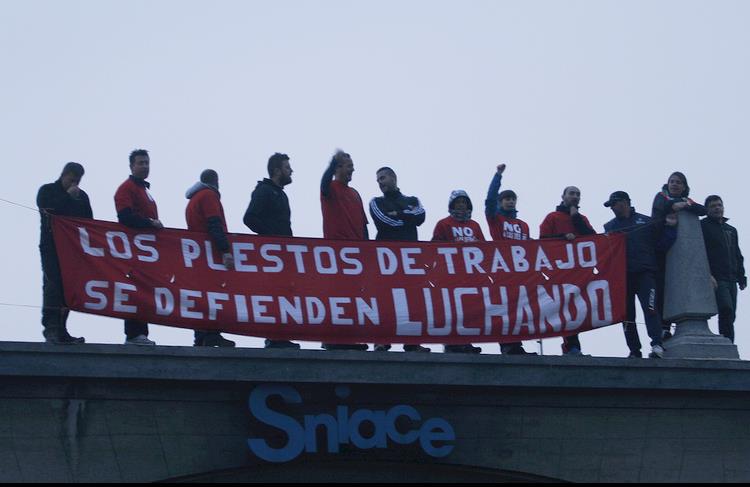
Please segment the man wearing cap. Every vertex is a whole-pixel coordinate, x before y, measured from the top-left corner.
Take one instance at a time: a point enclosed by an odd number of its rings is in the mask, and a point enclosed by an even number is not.
[[[504,190],[498,193],[502,182],[502,176],[506,168],[506,164],[499,164],[490,184],[485,202],[485,214],[492,240],[530,240],[529,225],[524,221],[517,218],[517,194],[511,190]],[[536,355],[536,353],[526,352],[521,342],[500,343],[501,353],[511,355]]]
[[[432,241],[453,242],[470,242],[485,241],[484,235],[478,223],[471,218],[473,206],[468,194],[463,190],[453,190],[450,195],[448,209],[450,215],[437,223],[433,233]],[[449,353],[481,353],[481,348],[468,344],[460,345],[444,345],[444,352]]]
[[[556,211],[549,213],[540,225],[540,238],[563,238],[571,242],[580,236],[591,235],[596,233],[586,217],[579,212],[579,206],[581,194],[580,189],[574,186],[569,186],[564,189],[562,196],[562,202],[556,207]],[[580,342],[578,334],[563,337],[563,343],[562,347],[564,355],[578,356],[582,355]]]
[[[626,320],[623,327],[630,358],[642,358],[641,345],[636,326],[636,317],[635,298],[638,297],[644,316],[648,334],[651,339],[651,349],[650,358],[662,358],[663,352],[660,313],[658,309],[656,275],[658,271],[657,250],[664,252],[670,247],[676,238],[676,218],[671,218],[664,222],[657,221],[636,212],[631,203],[629,195],[623,191],[614,191],[604,205],[612,210],[616,217],[604,225],[604,229],[607,234],[618,232],[625,233],[627,237],[627,271]]]

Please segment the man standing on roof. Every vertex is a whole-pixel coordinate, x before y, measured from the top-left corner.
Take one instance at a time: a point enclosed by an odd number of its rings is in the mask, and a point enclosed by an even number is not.
[[[581,193],[578,187],[568,186],[563,191],[561,204],[557,206],[555,211],[547,215],[540,226],[540,238],[562,238],[571,242],[581,236],[592,235],[596,233],[586,217],[579,212],[579,206]],[[582,355],[580,342],[578,334],[563,337],[562,351],[564,355],[578,356]]]
[[[398,187],[396,173],[389,167],[382,167],[376,171],[376,179],[384,196],[373,198],[370,203],[370,212],[378,230],[376,240],[390,241],[418,241],[417,227],[425,222],[425,211],[417,197],[403,195]],[[411,352],[430,352],[430,349],[419,345],[404,345],[404,351]],[[376,344],[375,351],[387,351],[392,347],[388,344]]]
[[[432,241],[453,242],[470,242],[485,241],[484,235],[478,223],[471,218],[473,206],[468,194],[463,190],[456,190],[451,192],[448,208],[450,215],[437,223],[434,230]],[[481,348],[468,344],[462,345],[444,345],[444,352],[449,353],[481,353]]]
[[[349,154],[340,150],[335,153],[322,177],[320,187],[320,197],[323,222],[323,234],[325,239],[352,240],[368,240],[369,236],[367,226],[368,222],[359,193],[353,188],[349,186],[353,176],[354,168],[353,160]],[[327,350],[357,350],[364,351],[368,349],[368,344],[345,344],[323,343],[322,347]]]
[[[84,173],[83,165],[75,162],[68,162],[64,167],[60,176],[55,182],[43,185],[38,191],[37,202],[41,217],[40,250],[43,275],[43,301],[42,316],[43,334],[46,343],[59,344],[76,344],[85,342],[84,337],[72,337],[68,332],[66,326],[69,310],[65,305],[64,299],[62,278],[52,232],[51,216],[56,215],[83,218],[94,218],[88,196],[79,186]]]
[[[506,168],[506,164],[499,164],[490,184],[485,202],[485,215],[493,241],[512,240],[530,240],[530,233],[528,224],[517,217],[517,194],[511,190],[504,190],[497,194],[501,186],[502,176]],[[501,353],[511,355],[537,355],[524,350],[522,342],[500,343]]]
[[[142,149],[138,149],[131,152],[129,156],[129,165],[131,173],[128,179],[119,186],[115,194],[114,199],[119,223],[132,228],[162,229],[163,225],[158,218],[158,211],[156,203],[149,191],[150,185],[146,180],[150,173],[150,158],[148,152]],[[152,346],[156,343],[148,338],[149,331],[148,323],[132,319],[124,319],[124,326],[126,338],[125,344]]]
[[[246,226],[259,235],[268,235],[288,237],[292,236],[291,221],[291,211],[287,195],[284,191],[284,187],[292,182],[291,176],[293,172],[289,162],[289,156],[281,153],[275,153],[268,159],[267,170],[269,177],[257,182],[256,189],[252,192],[251,199],[243,219]],[[275,348],[300,349],[299,344],[286,340],[275,340],[265,339],[265,348]]]
[[[222,256],[222,262],[227,270],[232,270],[234,266],[234,261],[227,235],[227,226],[223,207],[220,200],[218,173],[211,169],[205,169],[200,176],[200,180],[187,190],[186,197],[189,201],[186,210],[186,219],[188,230],[199,232],[208,233],[214,246]],[[223,338],[219,331],[208,331],[194,330],[194,346],[221,347],[234,347],[236,342]]]

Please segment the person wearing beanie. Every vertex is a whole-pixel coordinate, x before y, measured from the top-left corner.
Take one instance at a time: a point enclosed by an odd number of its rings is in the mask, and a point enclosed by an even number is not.
[[[478,223],[471,218],[473,207],[471,200],[465,190],[455,190],[450,193],[448,208],[449,216],[439,221],[434,228],[432,242],[470,242],[485,241],[485,237]],[[461,345],[444,345],[444,352],[449,353],[481,353],[481,348],[468,344]]]
[[[502,176],[506,168],[506,164],[499,164],[490,184],[485,202],[485,216],[489,227],[492,240],[498,241],[503,240],[530,240],[530,233],[528,224],[517,217],[517,194],[511,190],[504,190],[497,194],[501,186]],[[501,353],[511,355],[536,355],[536,353],[526,352],[521,342],[500,344]]]
[[[211,169],[205,169],[200,176],[200,180],[188,189],[185,195],[188,200],[185,213],[188,230],[199,232],[208,233],[215,248],[222,256],[223,265],[230,270],[234,268],[234,261],[227,235],[227,226],[223,207],[220,200],[218,173]],[[219,331],[208,331],[194,330],[194,346],[223,347],[234,347],[236,342],[223,338]]]

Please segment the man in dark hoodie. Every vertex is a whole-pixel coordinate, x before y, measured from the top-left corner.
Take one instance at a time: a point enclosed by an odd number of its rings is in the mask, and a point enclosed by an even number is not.
[[[64,167],[60,176],[55,182],[43,185],[39,190],[37,196],[37,203],[40,213],[41,221],[40,242],[39,246],[43,273],[43,302],[42,315],[43,335],[47,343],[58,344],[71,344],[84,343],[85,339],[81,337],[73,337],[67,332],[66,324],[69,313],[64,301],[62,278],[52,232],[51,216],[56,215],[83,218],[94,218],[88,195],[78,186],[84,174],[84,166],[75,162],[68,162]]]
[[[615,218],[606,223],[604,227],[606,233],[621,232],[627,234],[627,271],[626,320],[623,325],[626,342],[630,351],[629,358],[642,358],[641,345],[636,326],[635,296],[640,302],[652,348],[649,358],[662,358],[664,351],[662,344],[662,332],[660,314],[657,302],[656,273],[658,272],[657,251],[664,252],[670,247],[676,238],[676,218],[671,218],[664,222],[653,221],[650,217],[637,213],[631,205],[630,196],[625,191],[614,191],[604,205],[613,211]]]
[[[382,167],[376,171],[376,179],[384,196],[373,198],[370,203],[370,212],[378,231],[375,240],[418,241],[417,227],[424,223],[426,214],[418,198],[413,196],[404,196],[398,188],[396,172],[389,167]],[[430,349],[419,345],[405,345],[404,350],[410,352],[430,352]],[[386,351],[390,349],[390,344],[376,344],[375,351]]]
[[[561,204],[556,207],[556,211],[548,214],[540,226],[540,238],[563,238],[571,242],[580,236],[591,235],[596,233],[586,217],[578,211],[581,194],[580,190],[574,186],[564,188]],[[563,338],[562,350],[564,355],[582,355],[580,341],[577,333]]]
[[[493,240],[530,240],[529,225],[524,221],[517,218],[517,194],[511,190],[504,190],[498,194],[501,186],[502,176],[506,168],[506,164],[499,164],[490,184],[485,202],[485,215],[490,231]],[[525,351],[521,342],[512,342],[500,344],[501,353],[511,355],[536,355],[536,353]]]
[[[651,218],[658,222],[665,222],[669,215],[675,216],[680,211],[687,211],[701,217],[706,214],[705,208],[688,197],[690,190],[686,177],[682,172],[672,172],[669,177],[667,183],[662,186],[662,190],[654,196]],[[657,275],[657,294],[659,301],[658,307],[663,310],[666,262],[666,251],[657,253],[657,260],[659,268]],[[662,319],[662,335],[665,340],[671,338],[671,322]],[[660,232],[663,227],[659,226],[656,231]]]
[[[704,201],[708,216],[700,221],[711,272],[712,283],[714,287],[719,314],[719,333],[734,342],[734,325],[737,303],[737,286],[741,291],[747,288],[747,278],[744,267],[744,259],[738,244],[738,234],[736,228],[727,223],[728,219],[724,217],[724,210],[722,198],[716,195],[711,195]]]
[[[186,191],[186,197],[189,201],[186,208],[186,219],[188,230],[192,231],[208,233],[213,244],[222,256],[222,262],[228,270],[234,269],[234,261],[227,236],[227,226],[223,208],[220,199],[218,173],[211,169],[206,169],[201,173],[199,181]],[[224,338],[218,331],[207,331],[195,330],[194,335],[194,346],[223,347],[235,347],[235,342]]]
[[[473,207],[472,203],[467,193],[462,190],[455,190],[450,194],[448,207],[450,215],[437,223],[434,230],[432,241],[455,242],[470,242],[485,241],[484,235],[478,223],[471,218]],[[447,353],[481,353],[481,348],[468,344],[462,345],[444,345],[444,351]]]
[[[245,213],[243,220],[246,226],[259,235],[292,236],[290,216],[291,212],[287,196],[283,188],[292,182],[291,176],[293,172],[289,162],[289,158],[286,154],[274,153],[268,160],[267,169],[269,177],[259,181],[251,196],[251,200]],[[290,341],[265,339],[265,348],[286,348],[299,349],[300,345]]]

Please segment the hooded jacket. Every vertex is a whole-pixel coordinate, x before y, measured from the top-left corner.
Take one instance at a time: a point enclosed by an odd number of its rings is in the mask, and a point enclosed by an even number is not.
[[[374,198],[370,202],[370,212],[378,231],[376,240],[387,240],[418,241],[417,227],[425,222],[425,211],[417,197],[404,195],[398,189],[387,192],[383,196]],[[396,212],[395,216],[388,213]]]
[[[715,279],[738,283],[743,287],[747,285],[747,278],[745,274],[744,260],[738,244],[738,234],[736,228],[728,224],[726,217],[719,220],[708,217],[701,220],[701,225],[711,273]]]
[[[486,241],[479,224],[471,218],[471,214],[473,207],[471,200],[466,192],[462,190],[457,190],[452,192],[449,198],[449,203],[448,208],[450,215],[437,223],[433,232],[432,241],[463,242],[467,242]],[[468,203],[468,211],[458,213],[454,208],[454,201],[460,197],[465,197]]]
[[[201,182],[197,182],[187,190],[185,196],[189,200],[185,213],[188,230],[208,233],[217,249],[223,253],[228,252],[230,248],[227,236],[227,227],[223,207],[220,201],[220,193],[216,187]]]
[[[292,236],[291,221],[290,222],[291,213],[288,198],[282,187],[278,186],[268,177],[257,183],[256,187],[251,196],[251,200],[245,213],[243,220],[246,226],[259,235]]]

